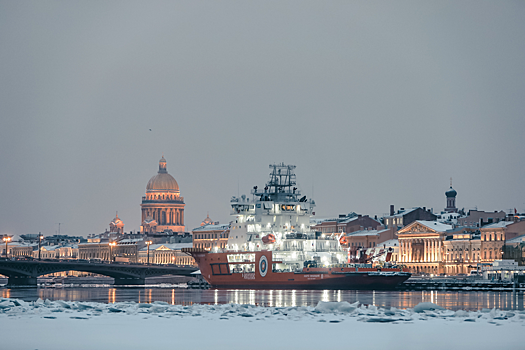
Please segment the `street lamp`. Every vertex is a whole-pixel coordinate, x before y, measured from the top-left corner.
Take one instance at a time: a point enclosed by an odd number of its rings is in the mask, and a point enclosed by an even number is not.
[[[39,231],[38,247],[38,260],[41,260],[41,242],[44,237],[43,236]]]
[[[150,241],[147,241],[145,242],[147,246],[147,262],[148,266],[150,264],[149,255],[150,245],[154,242]]]
[[[109,243],[110,251],[110,263],[113,259],[113,256],[112,251],[114,246],[116,246],[116,242],[111,242]]]
[[[5,254],[6,260],[8,257],[8,242],[12,241],[11,240],[11,237],[7,236],[5,236],[4,238],[3,236],[3,242],[4,240],[6,247]]]

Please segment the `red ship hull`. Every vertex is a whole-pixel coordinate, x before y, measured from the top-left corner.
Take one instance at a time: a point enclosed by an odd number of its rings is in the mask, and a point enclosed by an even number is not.
[[[273,271],[272,266],[276,262],[272,260],[272,251],[266,251],[239,253],[235,252],[219,253],[211,253],[198,249],[190,248],[184,250],[195,258],[204,279],[211,285],[216,288],[263,289],[364,289],[393,289],[412,275],[405,270],[399,269],[374,269],[342,265],[338,267],[324,268],[304,268],[299,272],[279,272]],[[227,260],[229,254],[250,254],[255,256],[254,260],[235,263]],[[233,272],[235,264],[241,264],[251,267],[249,272]]]

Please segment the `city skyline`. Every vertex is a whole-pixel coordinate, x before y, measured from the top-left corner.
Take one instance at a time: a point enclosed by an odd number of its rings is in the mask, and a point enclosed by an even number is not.
[[[316,202],[316,218],[355,212],[372,216],[388,213],[390,205],[407,208],[424,206],[440,213],[446,206],[445,194],[452,176],[458,208],[525,212],[523,133],[525,129],[525,70],[522,63],[525,58],[525,5],[518,3],[443,2],[435,5],[400,1],[395,4],[288,2],[277,2],[272,5],[226,2],[220,4],[188,3],[129,3],[125,8],[115,3],[0,3],[1,78],[0,179],[0,234],[55,233],[60,222],[61,233],[84,236],[105,231],[117,210],[126,230],[139,230],[141,215],[140,203],[149,179],[156,174],[159,159],[164,155],[169,173],[176,179],[185,202],[185,231],[198,227],[208,212],[213,221],[229,222],[229,199],[266,183],[270,164],[282,162],[296,165],[298,187]]]

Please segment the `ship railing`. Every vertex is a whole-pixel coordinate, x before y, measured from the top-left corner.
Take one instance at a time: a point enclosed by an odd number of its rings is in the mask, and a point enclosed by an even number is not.
[[[294,251],[298,251],[299,248],[301,248],[296,246],[286,247],[282,246],[280,250],[281,251],[285,252]]]
[[[358,263],[345,263],[341,264],[323,264],[319,266],[329,268],[372,268],[372,264]]]
[[[245,214],[255,214],[255,209],[242,209],[244,210],[238,209],[231,209],[230,211],[230,215]]]
[[[315,251],[318,252],[339,252],[339,250],[337,250],[332,247],[330,248],[331,247],[324,248],[326,247],[316,247]]]
[[[274,260],[294,262],[298,260],[304,260],[305,258],[305,254],[301,252],[299,253],[297,253],[295,257],[292,258],[291,256],[282,254],[275,254],[274,256]],[[292,259],[294,260],[289,260]]]

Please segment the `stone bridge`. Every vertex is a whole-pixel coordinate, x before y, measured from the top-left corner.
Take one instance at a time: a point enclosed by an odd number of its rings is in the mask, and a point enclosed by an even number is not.
[[[26,261],[0,260],[0,274],[4,275],[8,277],[8,282],[7,287],[14,286],[37,286],[37,277],[52,273],[67,271],[75,271],[88,272],[113,277],[115,281],[114,285],[145,285],[145,277],[150,277],[166,275],[172,275],[187,276],[199,269],[195,267],[186,267],[163,265],[153,265],[118,263],[100,263],[72,261]]]

